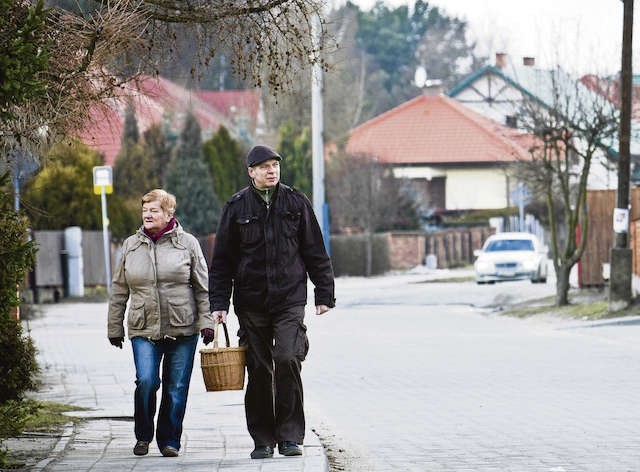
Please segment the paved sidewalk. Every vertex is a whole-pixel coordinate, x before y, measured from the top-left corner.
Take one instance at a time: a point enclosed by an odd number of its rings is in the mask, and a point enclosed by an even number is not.
[[[206,392],[202,378],[198,353],[195,362],[184,425],[181,450],[179,458],[163,458],[153,442],[148,456],[138,457],[131,454],[135,441],[133,430],[133,398],[135,374],[130,342],[126,342],[123,351],[110,346],[106,338],[106,303],[65,303],[43,306],[43,315],[25,322],[38,350],[38,358],[46,385],[36,396],[40,399],[66,403],[90,409],[73,414],[87,419],[75,428],[69,427],[53,450],[52,456],[42,461],[30,470],[41,471],[164,471],[187,470],[191,472],[206,471],[276,471],[307,472],[326,471],[328,467],[325,453],[315,433],[307,429],[302,457],[285,457],[275,454],[273,459],[252,460],[248,457],[254,445],[246,430],[243,402],[244,391]],[[230,333],[236,332],[235,320],[230,320]]]

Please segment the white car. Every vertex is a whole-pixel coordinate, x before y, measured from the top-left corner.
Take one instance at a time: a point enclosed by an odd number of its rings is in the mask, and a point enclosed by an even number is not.
[[[540,243],[535,235],[523,232],[506,232],[492,235],[485,242],[482,249],[473,252],[477,258],[474,264],[475,277],[478,284],[491,283],[499,281],[529,279],[534,283],[545,283],[547,279],[548,261],[547,254],[548,248]]]

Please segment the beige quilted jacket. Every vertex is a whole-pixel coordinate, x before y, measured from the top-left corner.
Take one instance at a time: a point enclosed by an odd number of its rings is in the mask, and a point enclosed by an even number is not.
[[[168,336],[175,337],[195,334],[204,328],[214,328],[214,322],[209,310],[208,289],[208,268],[200,246],[196,238],[177,225],[174,229],[166,233],[155,243],[145,235],[142,228],[123,242],[121,257],[114,274],[108,312],[108,337],[124,337],[124,317],[127,310],[127,333],[129,338],[140,336],[154,340],[158,340]]]

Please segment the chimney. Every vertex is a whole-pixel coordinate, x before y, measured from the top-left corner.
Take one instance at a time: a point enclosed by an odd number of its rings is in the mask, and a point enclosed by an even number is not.
[[[506,62],[507,54],[503,52],[497,52],[495,55],[495,66],[503,70],[506,66]]]
[[[429,96],[441,95],[443,92],[443,87],[442,80],[435,79],[433,80],[426,80],[422,88],[423,94]]]
[[[523,64],[524,66],[531,67],[535,66],[535,57],[528,56],[524,56],[526,57],[523,57]]]

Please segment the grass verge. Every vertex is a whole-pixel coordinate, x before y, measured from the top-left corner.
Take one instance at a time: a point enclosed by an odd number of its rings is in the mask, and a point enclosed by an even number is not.
[[[555,306],[555,295],[537,300],[524,302],[507,307],[501,314],[514,317],[525,318],[540,315],[548,315],[567,319],[590,320],[600,320],[611,318],[640,315],[640,300],[635,301],[627,308],[617,311],[609,311],[607,294],[605,290],[576,289],[569,292],[570,303],[565,306]]]
[[[31,432],[52,432],[57,431],[71,421],[76,422],[81,421],[80,418],[67,415],[63,413],[74,411],[86,410],[76,406],[54,402],[30,400],[26,400],[34,404],[33,413],[29,415],[25,422],[23,430]]]
[[[459,283],[475,281],[474,276],[460,276],[456,277],[446,277],[430,279],[425,280],[418,282],[414,282],[417,283]]]
[[[565,306],[556,306],[552,300],[549,304],[538,304],[532,305],[528,304],[516,305],[507,309],[502,312],[503,315],[521,318],[525,318],[542,314],[555,316],[563,318],[591,320],[603,319],[608,317],[621,316],[618,314],[610,314],[608,310],[608,305],[607,301],[600,301],[572,304]]]
[[[27,470],[41,460],[46,458],[59,439],[66,425],[72,422],[77,423],[82,419],[64,414],[68,412],[77,411],[81,408],[66,404],[28,399],[20,402],[21,417],[14,420],[18,422],[11,428],[15,431],[10,436],[0,441],[0,470]]]

